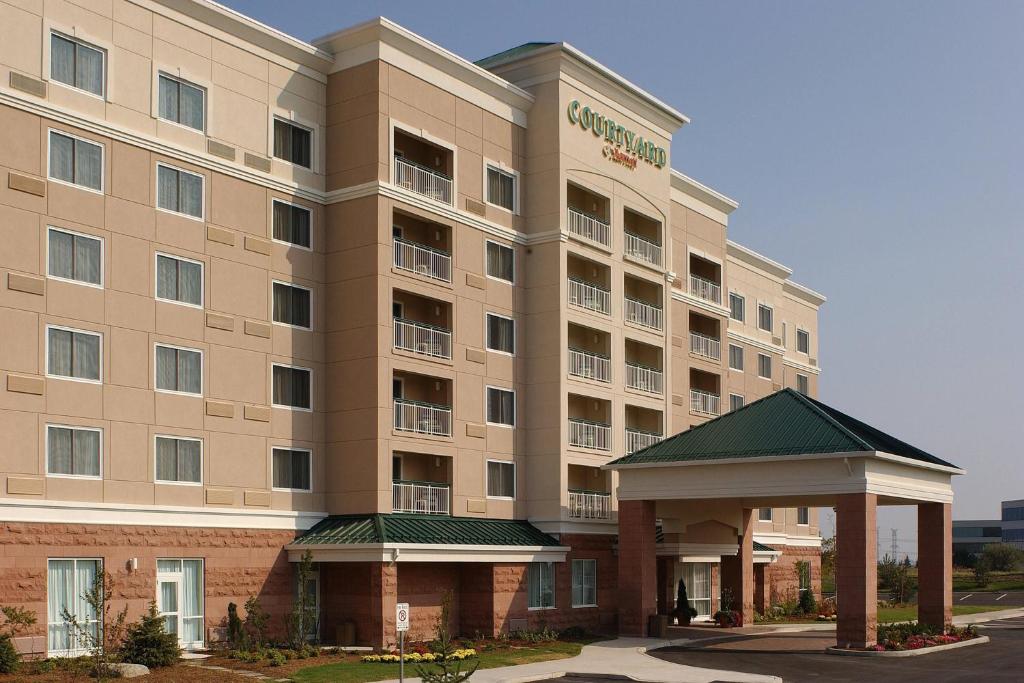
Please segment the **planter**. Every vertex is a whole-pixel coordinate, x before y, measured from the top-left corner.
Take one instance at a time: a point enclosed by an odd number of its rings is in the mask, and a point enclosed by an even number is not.
[[[846,649],[834,647],[826,648],[826,654],[846,656],[869,657],[909,657],[926,655],[976,645],[984,644],[989,642],[989,636],[979,636],[974,638],[953,643],[906,650],[896,650],[882,651]]]

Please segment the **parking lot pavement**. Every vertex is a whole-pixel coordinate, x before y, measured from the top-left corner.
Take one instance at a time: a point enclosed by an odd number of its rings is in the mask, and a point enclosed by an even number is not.
[[[1024,616],[978,624],[980,632],[992,640],[988,643],[924,656],[901,658],[873,658],[841,657],[819,653],[757,653],[739,652],[722,649],[715,651],[694,651],[681,648],[666,648],[649,654],[666,660],[685,665],[779,676],[785,681],[820,681],[858,683],[869,680],[873,683],[920,681],[939,683],[986,681],[1022,681],[1024,669]]]
[[[1024,606],[1024,591],[990,591],[968,592],[954,592],[953,599],[953,605],[990,605],[1008,608]]]

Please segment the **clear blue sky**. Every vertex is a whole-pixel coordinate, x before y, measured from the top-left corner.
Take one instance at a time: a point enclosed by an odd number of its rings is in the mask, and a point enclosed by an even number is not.
[[[729,228],[730,237],[794,268],[794,279],[827,295],[821,326],[822,400],[970,470],[955,481],[954,517],[997,517],[1000,499],[1024,498],[1024,373],[1018,344],[1024,337],[1024,126],[1024,2],[897,2],[556,2],[423,2],[228,0],[230,6],[299,38],[310,39],[382,14],[471,61],[527,41],[567,41],[690,116],[692,122],[675,137],[671,165],[740,201]],[[888,547],[890,527],[899,527],[902,551],[914,551],[915,512],[886,510],[878,515],[883,549]]]

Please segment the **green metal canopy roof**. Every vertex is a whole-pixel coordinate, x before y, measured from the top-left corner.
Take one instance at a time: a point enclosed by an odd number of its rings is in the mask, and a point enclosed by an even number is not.
[[[756,552],[773,553],[778,552],[774,548],[758,542],[755,540],[753,543],[753,551]]]
[[[396,514],[347,515],[330,516],[322,520],[295,541],[295,545],[407,544],[428,544],[542,547],[559,547],[561,543],[524,520],[507,520],[396,513]]]
[[[745,406],[614,461],[610,465],[706,461],[754,457],[879,451],[934,465],[955,466],[792,389],[786,388]]]

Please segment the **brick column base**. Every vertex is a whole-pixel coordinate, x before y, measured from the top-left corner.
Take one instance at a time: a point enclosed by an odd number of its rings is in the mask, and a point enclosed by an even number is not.
[[[740,613],[743,625],[753,625],[754,599],[753,531],[753,509],[743,509],[741,513],[741,522],[738,531],[738,552],[736,556],[723,556],[721,560],[721,579],[723,589],[728,588],[732,594],[732,602],[731,609]]]
[[[918,505],[918,563],[919,581],[918,620],[922,624],[941,629],[952,622],[952,532],[951,503],[923,503]]]
[[[860,494],[845,494],[838,496],[836,528],[837,546],[837,593],[839,604],[837,627],[837,646],[845,648],[868,648],[877,643],[877,531],[876,527],[877,495],[864,493]]]
[[[650,616],[656,613],[657,591],[656,522],[654,501],[619,501],[618,563],[619,599],[619,635],[646,637],[648,633],[648,621]]]

